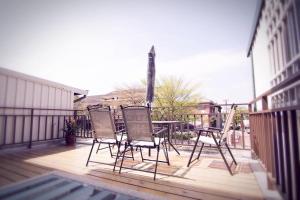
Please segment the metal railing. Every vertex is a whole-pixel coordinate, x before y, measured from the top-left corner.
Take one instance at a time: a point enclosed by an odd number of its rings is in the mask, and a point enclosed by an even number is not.
[[[222,126],[224,123],[228,113],[223,112],[221,113],[199,113],[198,106],[190,106],[186,108],[187,112],[180,114],[173,114],[167,111],[175,108],[165,107],[152,107],[152,120],[167,120],[175,120],[181,122],[176,124],[177,125],[171,128],[170,136],[173,144],[177,145],[186,146],[192,146],[195,144],[190,139],[196,136],[195,129],[198,128],[202,128],[210,126]],[[241,149],[250,149],[251,145],[250,140],[250,132],[249,123],[243,123],[248,121],[249,117],[248,108],[248,104],[238,104],[240,108],[245,107],[244,112],[238,112],[238,120],[232,124],[232,128],[228,137],[228,143],[232,148]],[[120,110],[113,110],[113,115],[115,119],[117,130],[123,129],[124,127]],[[223,107],[222,111],[223,110],[229,110],[231,105],[229,104],[227,105],[219,105]],[[174,109],[176,110],[186,110],[182,107]],[[211,123],[214,121],[211,119],[215,119],[215,123]],[[225,109],[226,106],[229,109]]]
[[[46,141],[64,138],[64,134],[63,130],[65,126],[65,120],[74,116],[78,119],[85,118],[87,117],[84,115],[77,115],[78,110],[62,109],[50,109],[32,108],[0,107],[0,148],[4,146],[10,145],[27,144],[30,149],[33,142]],[[77,135],[83,136],[88,131],[82,123],[78,132]]]
[[[276,186],[279,190],[284,198],[285,199],[300,199],[300,194],[300,134],[299,136],[300,128],[300,100],[295,106],[286,105],[279,107],[273,109],[269,108],[269,99],[275,94],[283,90],[288,86],[297,82],[300,80],[300,71],[289,78],[269,90],[249,103],[250,130],[251,142],[251,146],[254,156],[256,156],[260,159],[268,174],[268,180],[269,186]],[[260,103],[261,110],[256,112],[256,106],[260,106],[257,104]]]
[[[76,135],[77,137],[88,138],[92,138],[92,129],[89,115],[86,110],[58,109],[25,108],[5,107],[0,107],[0,148],[9,145],[24,144],[31,148],[33,142],[48,141],[58,139],[63,139],[65,136],[63,130],[65,126],[65,121],[71,117],[75,118],[78,128]],[[195,136],[194,128],[200,128],[219,124],[220,127],[226,117],[226,113],[199,113],[198,107],[180,108],[174,110],[184,110],[186,112],[170,114],[168,107],[152,107],[152,116],[153,120],[177,120],[181,122],[172,128],[170,134],[172,142],[176,145],[187,146],[193,145],[191,138]],[[245,149],[250,149],[250,143],[249,128],[243,123],[245,119],[248,119],[248,113],[240,113],[239,119],[238,123],[233,124],[231,132],[227,142],[234,148]],[[111,111],[116,123],[117,130],[124,128],[122,117],[120,110],[116,109]]]

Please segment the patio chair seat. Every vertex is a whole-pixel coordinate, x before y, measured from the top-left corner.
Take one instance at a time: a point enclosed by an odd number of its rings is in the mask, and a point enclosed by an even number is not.
[[[232,162],[236,165],[238,164],[237,163],[227,143],[227,138],[229,134],[230,130],[230,127],[233,121],[237,105],[233,104],[224,124],[224,125],[223,129],[215,128],[209,127],[211,128],[205,129],[198,129],[197,136],[197,137],[191,139],[196,142],[195,143],[190,157],[187,166],[188,168],[192,162],[199,159],[203,148],[206,144],[210,147],[214,146],[214,149],[216,147],[224,161],[227,168],[230,174],[233,175],[233,173],[231,169],[231,163],[230,166],[224,154],[222,151],[222,147],[225,146],[229,153],[232,159]],[[197,157],[193,159],[194,154],[198,145],[199,140],[202,144]]]
[[[149,104],[146,106],[130,106],[124,107],[120,105],[121,109],[125,127],[125,131],[127,135],[127,140],[124,145],[125,146],[123,151],[118,150],[114,166],[114,170],[115,170],[117,163],[118,158],[122,156],[122,160],[120,164],[119,173],[121,173],[121,171],[126,152],[134,147],[138,150],[139,149],[142,160],[153,161],[155,162],[155,166],[154,171],[150,170],[144,170],[138,169],[142,171],[154,173],[154,181],[156,178],[156,174],[157,170],[158,162],[166,163],[170,165],[167,149],[166,140],[164,140],[165,136],[166,129],[162,129],[154,134],[152,125],[151,114],[150,115],[151,110]],[[149,154],[149,158],[144,158],[142,149],[147,147]],[[160,150],[163,150],[166,160],[159,160],[159,154]],[[151,159],[151,153],[150,149],[156,149],[156,159]]]
[[[103,150],[108,148],[111,156],[112,157],[114,156],[112,152],[112,147],[117,146],[119,153],[120,146],[126,143],[124,142],[127,141],[127,137],[126,133],[122,130],[116,131],[116,128],[114,120],[112,116],[111,110],[110,107],[103,107],[103,106],[99,104],[97,105],[88,106],[87,108],[89,112],[91,124],[92,125],[93,133],[94,140],[87,160],[86,166],[88,166],[93,150],[95,144],[98,143],[98,147],[96,153],[97,154],[99,150]],[[134,159],[132,149],[131,148],[132,157],[130,158]],[[102,144],[106,145],[107,147],[101,147]],[[93,162],[97,162],[95,161],[90,161]]]
[[[217,145],[216,144],[213,138],[211,137],[204,136],[200,136],[199,141],[205,144],[213,145]],[[197,141],[197,137],[195,137],[191,139],[194,141]],[[219,144],[219,142],[221,140],[218,139],[216,139]]]
[[[131,142],[131,145],[135,146],[148,147],[154,147],[158,145],[159,145],[159,139],[161,144],[162,143],[164,142],[164,138],[160,138],[156,137],[154,138],[154,142],[152,141],[140,141],[136,140]]]
[[[99,140],[103,143],[107,143],[114,144],[116,143],[116,139],[112,138],[104,138]],[[123,138],[122,135],[121,134],[117,134],[116,136],[117,140],[117,142],[121,142],[121,136],[122,138],[122,141],[127,140],[127,136],[125,135],[123,135]]]

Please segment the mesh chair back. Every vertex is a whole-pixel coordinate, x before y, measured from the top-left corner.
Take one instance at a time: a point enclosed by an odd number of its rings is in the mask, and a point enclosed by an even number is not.
[[[129,141],[135,140],[146,141],[152,141],[154,140],[152,135],[153,133],[152,123],[150,115],[150,108],[148,107],[137,106],[133,107],[121,107],[124,121],[125,125],[125,129],[128,135],[127,136]]]
[[[91,121],[92,126],[94,131],[94,138],[115,138],[115,126],[112,117],[111,112],[109,107],[107,108],[101,108],[101,107],[97,105],[95,106],[89,106],[88,109],[90,115]]]
[[[229,114],[226,119],[223,130],[223,135],[222,133],[221,140],[219,141],[224,141],[227,137],[229,133],[231,122],[232,124],[233,119],[236,109],[237,106],[233,104],[229,113]]]

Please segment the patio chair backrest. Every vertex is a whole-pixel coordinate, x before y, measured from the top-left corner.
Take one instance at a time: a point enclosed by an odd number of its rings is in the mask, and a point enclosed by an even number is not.
[[[236,111],[236,108],[237,106],[233,104],[231,107],[231,109],[226,119],[223,130],[223,133],[221,137],[221,141],[220,139],[221,142],[225,140],[227,137],[229,133],[230,127],[233,121],[233,118]]]
[[[94,138],[115,138],[115,125],[112,117],[110,108],[109,107],[105,108],[100,107],[102,106],[96,105],[94,106],[88,106],[88,109],[90,116],[92,127],[94,131]]]
[[[150,113],[150,107],[138,106],[121,107],[121,108],[125,125],[125,129],[128,135],[127,136],[129,141],[135,140],[144,141],[152,141],[154,140],[152,135],[153,133],[152,123]]]

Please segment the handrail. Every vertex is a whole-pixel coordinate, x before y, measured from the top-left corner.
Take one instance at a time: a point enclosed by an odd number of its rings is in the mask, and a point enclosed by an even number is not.
[[[25,109],[32,110],[30,109],[39,110],[43,110],[58,111],[83,111],[85,110],[73,109],[63,109],[47,108],[42,108],[26,107],[6,107],[0,106],[0,109]]]
[[[279,90],[283,89],[288,86],[300,80],[300,71],[298,71],[298,72],[292,75],[287,79],[281,82],[277,85],[273,87],[267,91],[257,97],[248,103],[251,104],[256,103],[258,101],[274,93],[279,91]]]

